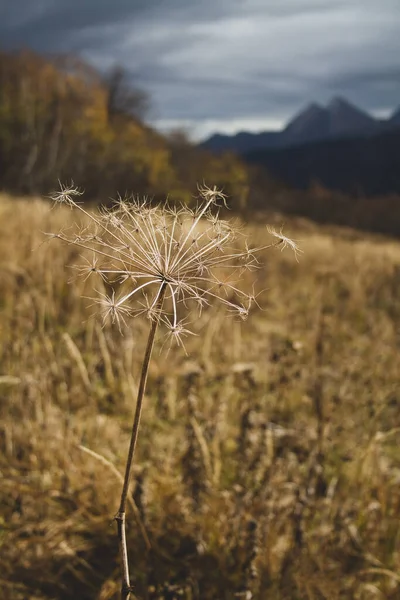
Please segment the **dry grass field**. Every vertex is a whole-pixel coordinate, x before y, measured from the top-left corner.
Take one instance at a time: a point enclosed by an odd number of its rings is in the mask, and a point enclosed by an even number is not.
[[[232,318],[220,307],[209,307],[194,324],[196,334],[185,341],[188,357],[181,347],[163,348],[162,330],[157,337],[134,468],[133,498],[137,508],[128,512],[128,538],[132,577],[138,599],[232,600],[236,598],[268,600],[400,599],[400,243],[341,229],[318,228],[304,221],[288,220],[284,232],[299,241],[303,252],[298,263],[289,251],[266,250],[257,277],[258,302],[245,323]],[[0,197],[0,596],[2,600],[115,600],[119,597],[120,568],[114,515],[117,511],[141,363],[148,324],[136,318],[122,336],[116,328],[92,316],[93,282],[79,277],[69,266],[80,262],[78,248],[53,242],[42,244],[45,231],[67,230],[74,216],[68,208],[50,209],[49,202]],[[247,226],[252,242],[264,243],[265,224]]]

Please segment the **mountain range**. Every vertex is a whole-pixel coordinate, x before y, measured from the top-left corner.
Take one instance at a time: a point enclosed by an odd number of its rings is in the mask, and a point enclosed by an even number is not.
[[[202,147],[215,153],[220,153],[228,151],[243,155],[258,150],[289,148],[309,143],[349,138],[369,137],[378,134],[395,130],[400,128],[400,105],[390,118],[385,120],[377,119],[341,97],[334,97],[327,106],[322,106],[316,103],[311,103],[302,110],[280,131],[267,131],[259,133],[240,132],[234,135],[215,134],[202,143]]]

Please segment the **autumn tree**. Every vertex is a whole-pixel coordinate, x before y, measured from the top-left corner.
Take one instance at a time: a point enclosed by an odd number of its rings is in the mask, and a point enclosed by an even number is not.
[[[107,109],[109,117],[121,116],[134,117],[142,121],[148,113],[150,105],[150,101],[147,93],[133,85],[128,73],[122,66],[115,66],[106,73],[103,79],[103,83],[107,94]]]
[[[18,53],[0,53],[0,157],[1,163],[0,184],[4,189],[20,193],[47,193],[56,186],[57,180],[68,181],[72,179],[87,191],[87,197],[103,199],[127,192],[149,195],[156,198],[168,196],[189,203],[197,183],[208,182],[224,188],[232,198],[233,206],[242,209],[246,204],[249,184],[246,169],[239,159],[228,155],[218,158],[200,149],[183,136],[163,136],[144,123],[143,119],[149,107],[149,97],[134,85],[129,74],[118,66],[103,75],[77,57],[66,55],[55,56],[50,59],[26,51]]]

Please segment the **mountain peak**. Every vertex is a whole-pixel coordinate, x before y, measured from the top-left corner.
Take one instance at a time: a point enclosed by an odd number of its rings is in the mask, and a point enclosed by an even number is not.
[[[300,143],[304,141],[316,140],[328,134],[327,110],[316,103],[311,103],[299,112],[288,124],[283,132],[286,138],[292,140],[296,143]]]
[[[342,97],[336,96],[329,102],[327,109],[329,114],[330,124],[329,128],[331,136],[365,135],[369,133],[377,127],[377,121],[367,113],[352,104]]]
[[[321,105],[315,102],[312,102],[308,104],[301,112],[320,112],[325,110]]]
[[[327,107],[328,110],[335,110],[345,108],[355,108],[354,106],[349,103],[346,99],[340,96],[334,96],[330,101]]]
[[[336,113],[340,111],[344,112],[345,111],[354,114],[363,115],[371,119],[373,118],[365,111],[359,108],[350,102],[346,99],[340,96],[334,96],[331,100],[327,106],[327,111],[331,113]]]
[[[319,104],[315,102],[312,102],[307,105],[296,114],[293,118],[291,122],[293,122],[297,119],[301,119],[307,117],[309,117],[315,115],[320,115],[320,114],[325,112],[325,108],[323,107]]]
[[[389,120],[383,121],[376,119],[347,100],[343,97],[338,95],[333,97],[325,107],[313,101],[307,105],[292,118],[283,130],[271,132],[265,131],[258,134],[243,134],[232,136],[213,136],[202,145],[207,148],[219,152],[226,150],[235,151],[242,154],[261,148],[277,149],[319,141],[342,138],[357,137],[368,137],[375,134],[392,129],[397,129],[400,125],[400,105]]]

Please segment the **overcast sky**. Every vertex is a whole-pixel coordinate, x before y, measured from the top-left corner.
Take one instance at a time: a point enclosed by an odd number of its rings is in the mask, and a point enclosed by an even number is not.
[[[117,62],[127,68],[136,82],[150,94],[153,106],[150,118],[160,128],[184,126],[194,138],[203,137],[214,131],[260,130],[278,128],[310,101],[327,102],[333,95],[341,95],[376,114],[387,115],[400,105],[400,0],[192,0],[60,0],[0,0],[0,45],[4,48],[28,47],[43,52],[76,52],[103,70]]]

